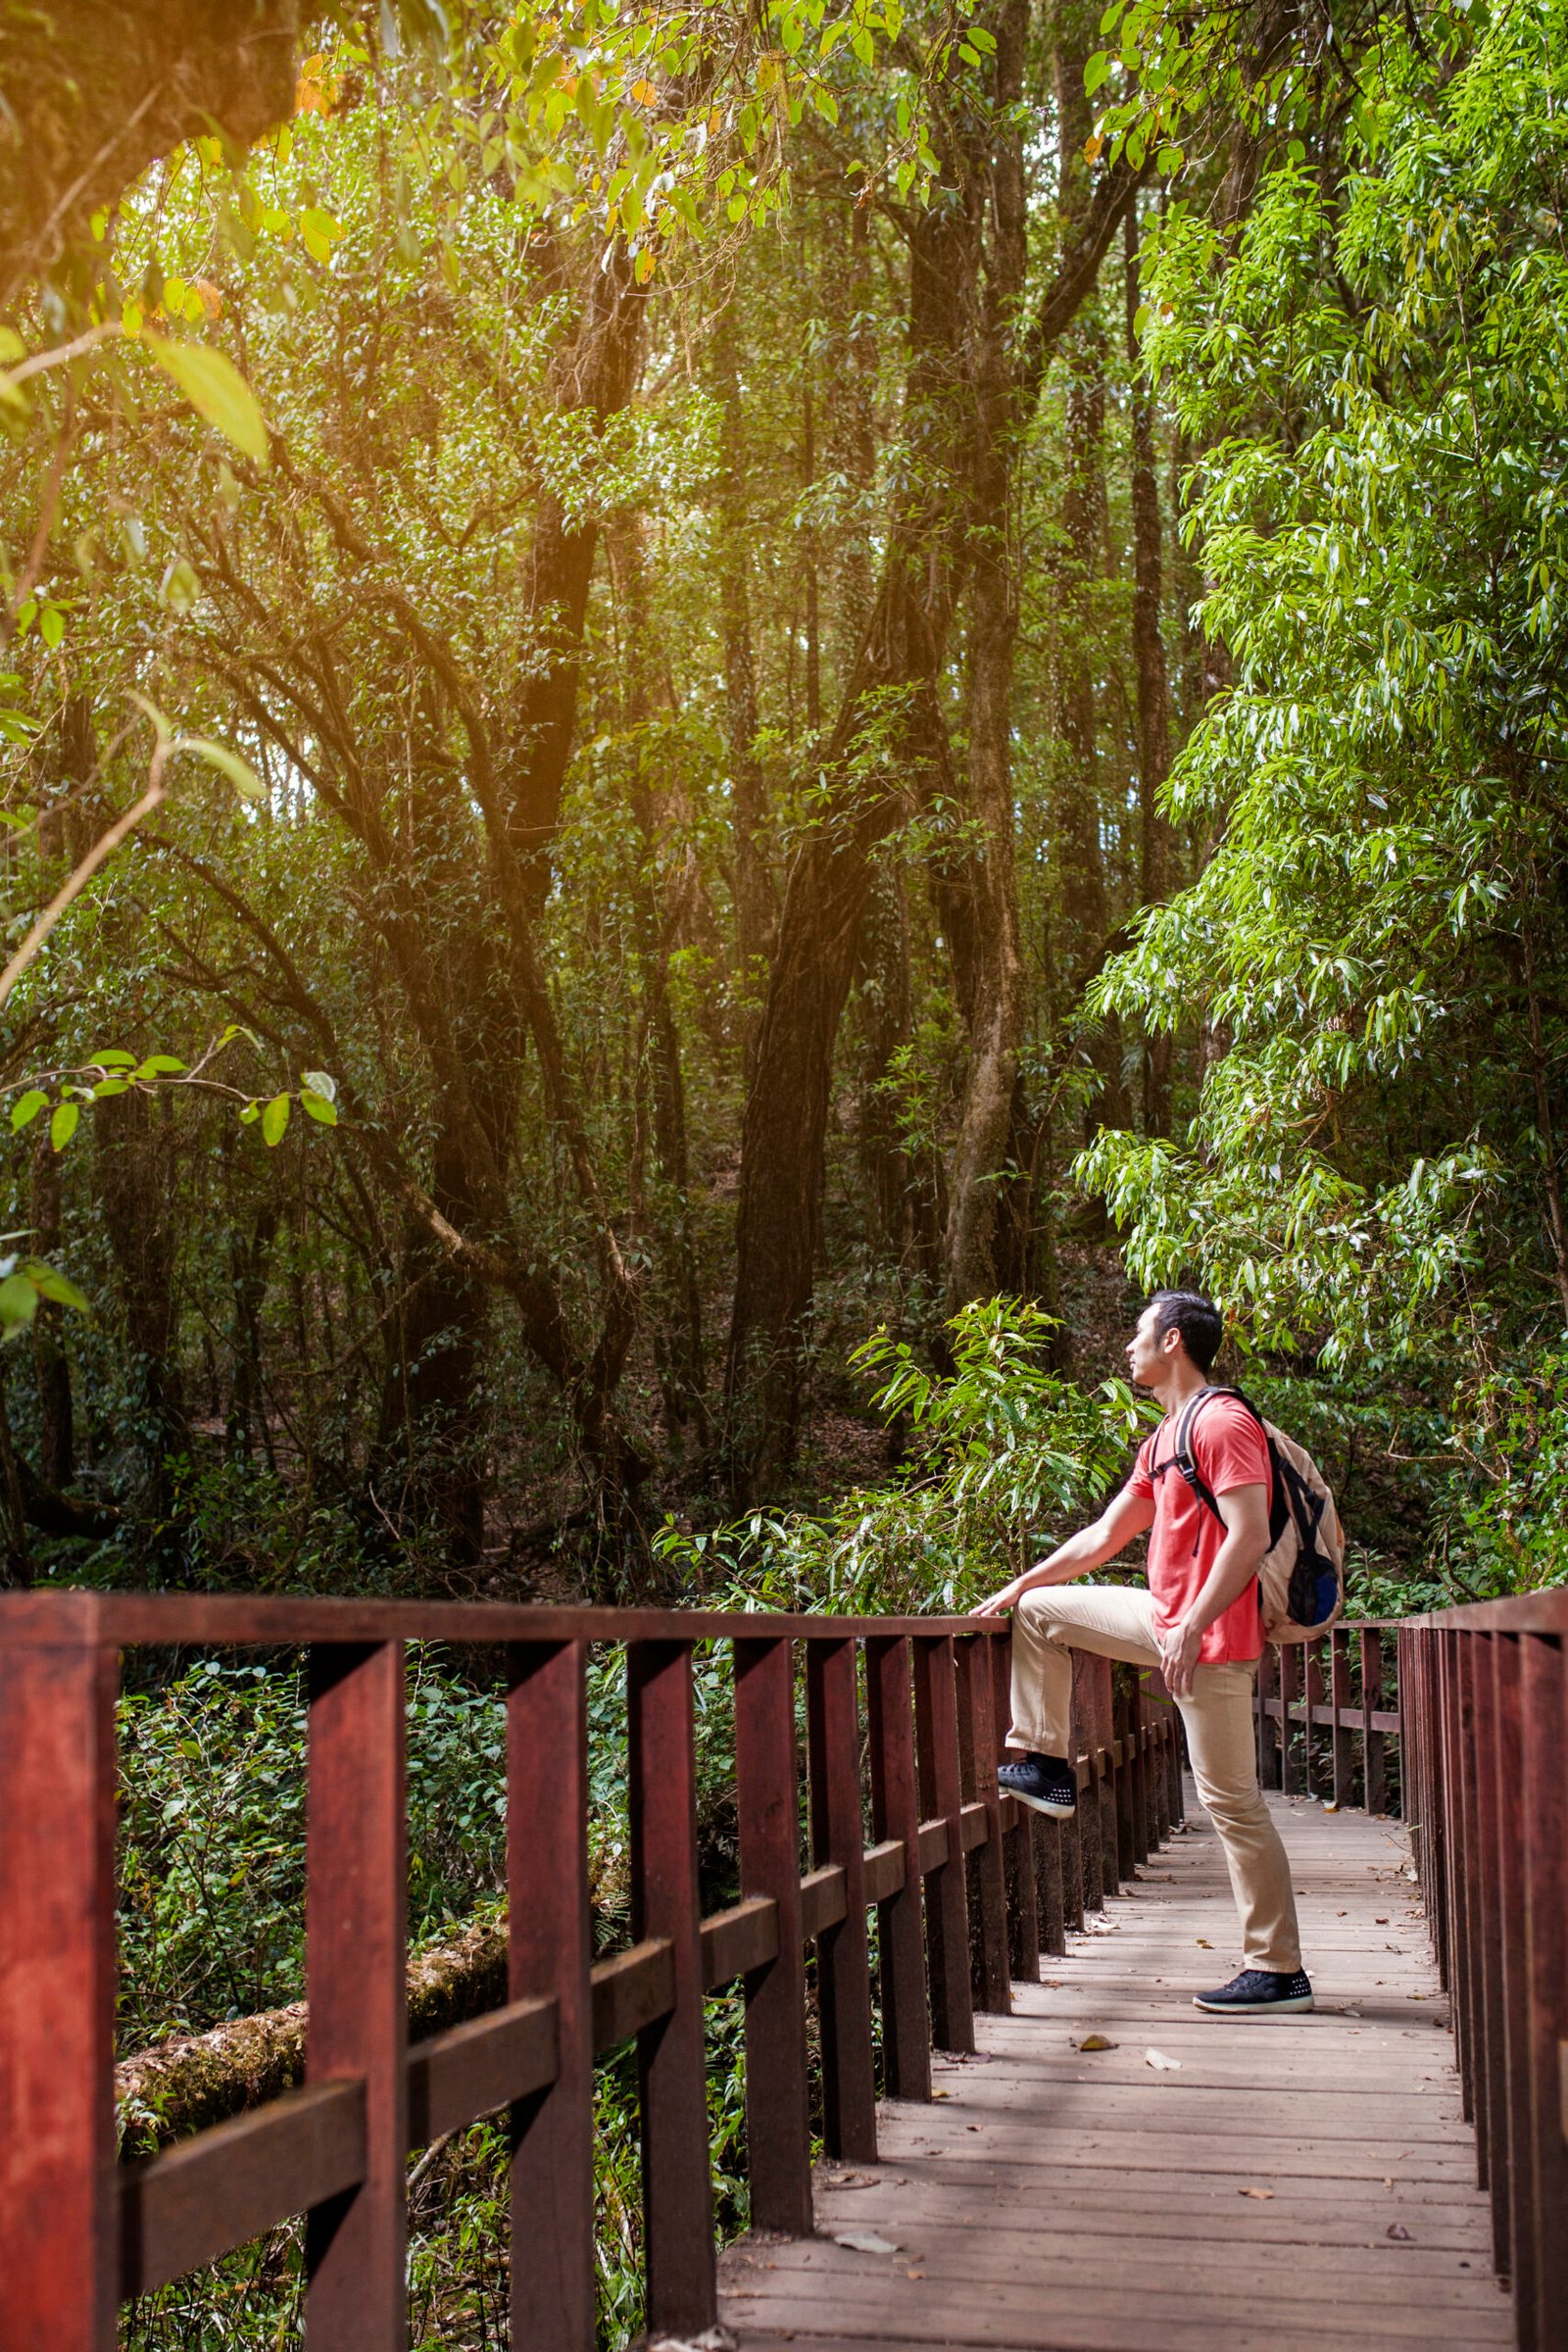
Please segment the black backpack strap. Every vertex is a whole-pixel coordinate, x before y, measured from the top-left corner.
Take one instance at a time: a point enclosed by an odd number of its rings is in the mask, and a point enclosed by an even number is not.
[[[1174,1467],[1197,1498],[1223,1527],[1223,1518],[1215,1495],[1197,1465],[1192,1446],[1193,1426],[1203,1404],[1213,1396],[1231,1393],[1214,1387],[1207,1387],[1191,1398],[1178,1417],[1173,1444],[1173,1451],[1166,1467]]]

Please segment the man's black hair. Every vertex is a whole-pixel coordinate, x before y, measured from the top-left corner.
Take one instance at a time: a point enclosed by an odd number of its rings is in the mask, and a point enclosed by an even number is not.
[[[1210,1298],[1191,1291],[1160,1291],[1151,1300],[1155,1309],[1155,1333],[1161,1339],[1173,1329],[1178,1331],[1187,1353],[1201,1372],[1208,1375],[1223,1339],[1223,1318]]]

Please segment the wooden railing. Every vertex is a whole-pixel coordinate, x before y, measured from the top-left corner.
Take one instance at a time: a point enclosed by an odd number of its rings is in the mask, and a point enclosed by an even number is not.
[[[1568,1591],[1453,1610],[1405,1622],[1398,1631],[1406,1812],[1444,1983],[1450,1991],[1466,2112],[1476,2123],[1480,2181],[1491,2193],[1496,2268],[1511,2278],[1521,2352],[1559,2352],[1568,2339]]]
[[[1348,1805],[1357,1796],[1368,1812],[1380,1814],[1387,1810],[1388,1788],[1386,1740],[1401,1731],[1399,1708],[1386,1706],[1386,1664],[1397,1631],[1395,1621],[1361,1620],[1342,1624],[1317,1641],[1264,1648],[1256,1684],[1259,1776],[1262,1786],[1292,1794],[1332,1794],[1334,1803]],[[1358,1741],[1360,1774],[1355,1776]]]
[[[829,2154],[862,2162],[876,2156],[874,1996],[881,2006],[881,2088],[901,2100],[931,2096],[930,2049],[972,2049],[974,2009],[1006,2010],[1010,1974],[1025,1976],[1159,1843],[1182,1810],[1179,1733],[1169,1706],[1115,1691],[1107,1661],[1078,1659],[1078,1817],[1056,1826],[1000,1796],[995,1772],[1006,1717],[1006,1629],[968,1619],[876,1619],[40,1593],[0,1597],[0,2284],[4,2342],[50,2352],[108,2352],[120,2304],[304,2213],[307,2337],[315,2352],[381,2352],[406,2340],[407,2154],[480,2116],[511,2113],[511,2340],[535,2352],[589,2352],[594,2342],[592,2076],[595,2054],[635,2037],[640,2079],[647,2320],[653,2335],[698,2335],[716,2319],[713,2217],[706,2103],[705,1994],[739,1980],[744,1987],[750,2190],[754,2226],[796,2234],[811,2229],[808,1997],[816,2004],[822,2132]],[[305,2086],[133,2165],[116,2162],[114,2126],[116,1703],[122,1650],[167,1644],[304,1649],[309,1699],[305,1927],[308,2026]],[[510,1994],[506,2006],[411,2046],[406,2018],[405,1649],[413,1642],[494,1648],[505,1671]],[[631,1948],[594,1960],[588,1890],[587,1652],[601,1642],[625,1649],[633,1929]],[[693,1721],[693,1645],[730,1646],[741,1899],[717,1916],[700,1917]],[[802,1856],[797,1673],[804,1656],[808,1854]],[[866,1924],[877,1911],[875,1986]]]

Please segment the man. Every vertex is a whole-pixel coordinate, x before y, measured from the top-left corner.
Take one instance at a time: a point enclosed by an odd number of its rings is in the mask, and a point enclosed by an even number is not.
[[[1194,1996],[1199,2008],[1232,2016],[1311,2009],[1312,1986],[1301,1969],[1298,1923],[1287,1856],[1257,1781],[1252,1690],[1263,1640],[1257,1569],[1269,1544],[1271,1474],[1266,1439],[1251,1413],[1232,1396],[1215,1395],[1196,1414],[1189,1438],[1194,1465],[1217,1501],[1218,1518],[1185,1481],[1174,1461],[1176,1424],[1185,1404],[1206,1387],[1223,1327],[1213,1302],[1192,1292],[1158,1293],[1142,1314],[1127,1351],[1131,1378],[1163,1405],[1166,1417],[1140,1449],[1133,1475],[1098,1520],[979,1606],[977,1616],[1013,1612],[1010,1746],[1027,1752],[1000,1769],[1002,1788],[1049,1817],[1069,1819],[1077,1803],[1069,1726],[1073,1647],[1161,1671],[1181,1713],[1198,1792],[1220,1836],[1244,1934],[1244,1967],[1227,1985]],[[1107,1561],[1149,1529],[1148,1590],[1063,1587]]]

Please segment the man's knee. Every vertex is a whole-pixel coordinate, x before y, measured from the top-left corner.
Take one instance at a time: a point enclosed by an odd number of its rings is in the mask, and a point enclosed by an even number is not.
[[[1220,1786],[1204,1783],[1200,1776],[1195,1776],[1200,1800],[1219,1828],[1233,1828],[1239,1831],[1268,1829],[1272,1824],[1260,1788],[1254,1780],[1250,1787],[1230,1783]]]

